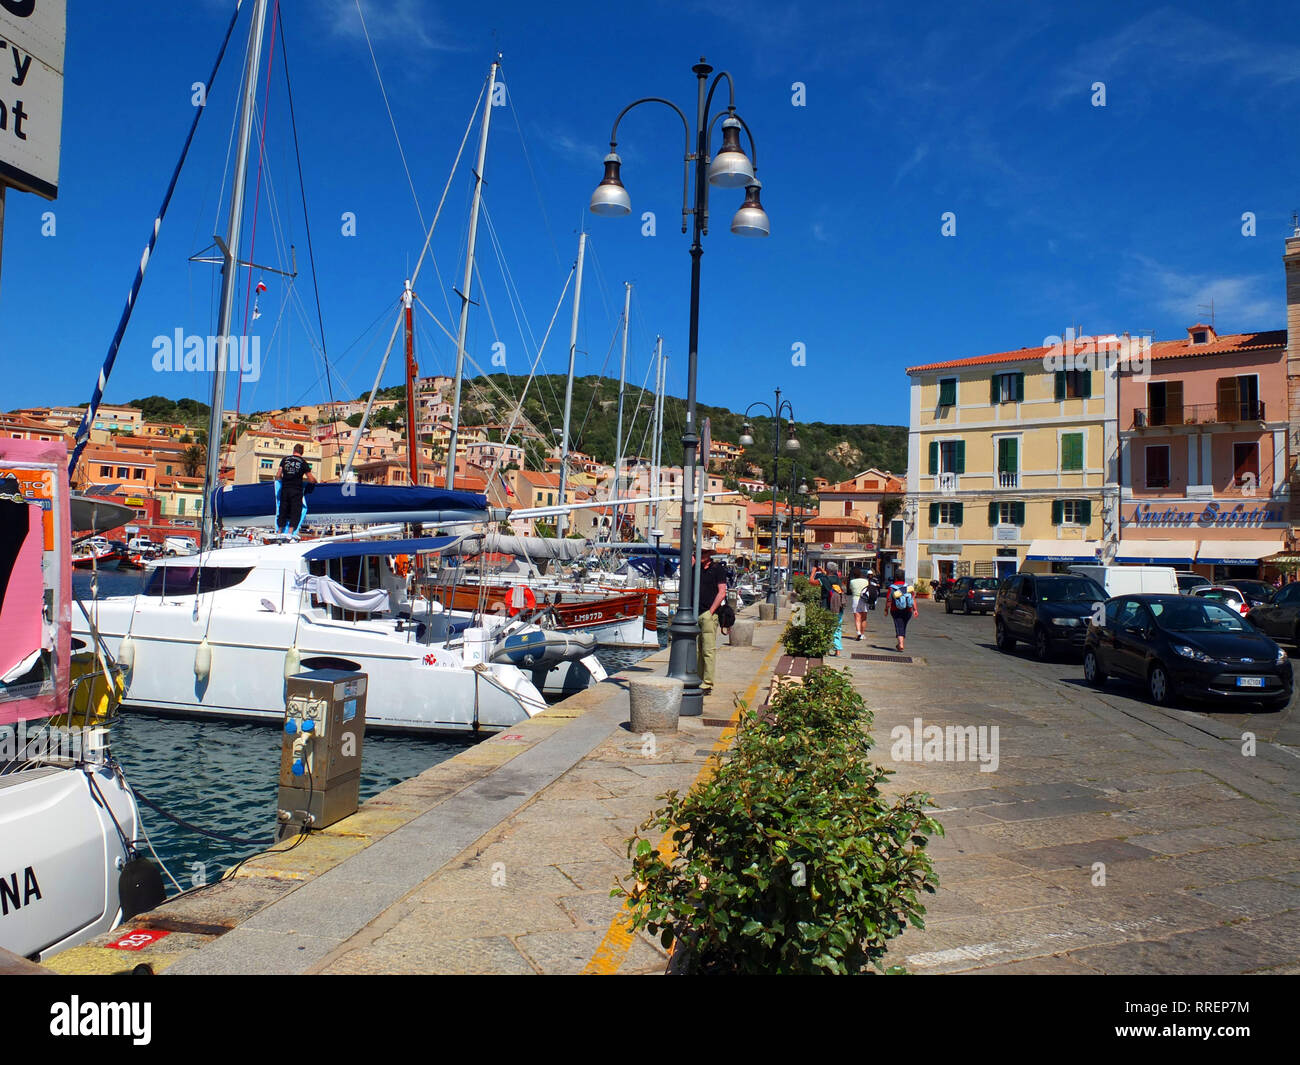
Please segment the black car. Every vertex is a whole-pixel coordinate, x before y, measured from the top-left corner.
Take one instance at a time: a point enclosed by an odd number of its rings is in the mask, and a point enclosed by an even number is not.
[[[1031,574],[1022,572],[1006,579],[998,591],[995,608],[995,633],[997,646],[1004,652],[1012,652],[1018,641],[1029,642],[1039,660],[1047,660],[1055,652],[1066,649],[1076,653],[1082,651],[1089,621],[1095,605],[1105,601],[1106,594],[1095,581],[1080,575],[1054,574]]]
[[[1224,586],[1236,588],[1242,593],[1246,600],[1247,604],[1252,610],[1258,605],[1271,602],[1277,591],[1275,587],[1263,581],[1247,579],[1230,579],[1222,582]]]
[[[1175,574],[1179,592],[1183,594],[1193,594],[1196,589],[1211,586],[1212,582],[1206,577],[1189,572],[1177,571]]]
[[[948,592],[945,601],[945,612],[950,613],[959,611],[969,615],[975,611],[986,614],[996,606],[998,583],[996,578],[963,577],[958,579]]]
[[[1289,583],[1276,591],[1274,596],[1268,602],[1255,605],[1246,602],[1250,609],[1249,617],[1252,623],[1265,634],[1277,640],[1284,640],[1294,643],[1300,640],[1300,583]],[[1241,582],[1234,582],[1231,586],[1236,587]],[[1243,598],[1249,593],[1242,591]]]
[[[1085,680],[1098,687],[1111,675],[1144,684],[1152,702],[1166,706],[1184,696],[1214,699],[1219,702],[1259,701],[1269,709],[1280,709],[1290,702],[1293,687],[1292,666],[1283,648],[1234,611],[1207,599],[1184,596],[1146,594],[1116,597],[1106,602],[1103,623],[1088,628],[1083,664]]]

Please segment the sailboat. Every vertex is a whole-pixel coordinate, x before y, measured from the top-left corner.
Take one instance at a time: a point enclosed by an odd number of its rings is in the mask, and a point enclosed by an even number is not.
[[[0,439],[0,948],[36,960],[86,941],[162,901],[163,889],[158,870],[135,852],[142,831],[135,799],[107,743],[121,680],[98,646],[71,635],[69,622],[71,590],[70,527],[102,530],[118,525],[132,514],[131,509],[99,500],[82,500],[83,516],[71,515],[65,476],[65,443]]]

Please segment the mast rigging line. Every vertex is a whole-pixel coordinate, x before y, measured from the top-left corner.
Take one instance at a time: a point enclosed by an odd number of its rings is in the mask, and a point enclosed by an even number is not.
[[[472,110],[471,116],[438,205],[433,221],[427,231],[425,242],[410,278],[411,286],[413,291],[449,192],[459,166],[463,152],[478,116],[478,109],[487,89],[487,78]],[[353,438],[351,449],[343,469],[341,479],[345,481],[350,477],[355,457],[365,430],[388,359],[404,319],[404,314],[399,311],[364,411]]]
[[[127,327],[164,219],[194,138],[217,74],[236,26],[243,0],[238,0],[205,86],[205,106],[197,109],[178,160],[155,218],[122,312],[96,382],[86,413],[76,433],[73,451],[69,459],[68,474],[70,483],[82,453],[89,440],[89,434],[100,405]]]

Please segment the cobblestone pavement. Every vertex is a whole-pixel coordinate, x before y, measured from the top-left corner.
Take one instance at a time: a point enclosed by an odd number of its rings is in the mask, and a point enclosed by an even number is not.
[[[875,711],[875,758],[896,771],[893,789],[929,791],[947,835],[931,844],[941,887],[930,899],[925,930],[909,929],[891,948],[889,961],[919,973],[1300,973],[1300,725],[1294,707],[1275,713],[1210,707],[1160,709],[1146,702],[1142,691],[1113,680],[1101,691],[1086,686],[1078,660],[1036,661],[1024,646],[1008,656],[994,648],[992,617],[945,615],[942,608],[925,601],[906,639],[911,663],[898,662],[884,616],[872,615],[866,640],[844,644],[856,686]],[[950,760],[927,760],[925,727],[985,728],[983,748],[961,750],[954,730]]]

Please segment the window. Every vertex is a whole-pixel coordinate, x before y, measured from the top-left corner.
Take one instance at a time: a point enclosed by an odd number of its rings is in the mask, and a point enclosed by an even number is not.
[[[1179,425],[1183,423],[1183,383],[1179,381],[1156,382],[1148,385],[1148,424],[1153,426],[1168,425]]]
[[[1199,345],[1207,343],[1208,339],[1208,334],[1206,330],[1195,330],[1192,335],[1193,344]]]
[[[112,476],[112,466],[101,465],[99,468],[100,472],[100,476],[108,478]]]
[[[1234,476],[1234,483],[1239,487],[1247,485],[1253,488],[1259,487],[1259,446],[1256,441],[1246,443],[1234,443],[1233,448]]]
[[[1084,470],[1083,451],[1084,433],[1066,433],[1061,435],[1061,471],[1080,471]]]
[[[117,477],[121,480],[128,480],[128,471],[126,467],[117,467]]]
[[[965,442],[961,440],[949,440],[945,441],[931,441],[929,447],[929,473],[933,475],[948,474],[961,474],[965,472]]]
[[[1052,525],[1089,525],[1091,520],[1091,500],[1053,500],[1052,509]]]
[[[1146,488],[1164,488],[1170,486],[1170,445],[1154,445],[1145,447],[1146,477]]]
[[[957,378],[946,378],[939,381],[939,396],[938,405],[942,407],[955,405],[957,401]]]
[[[1091,380],[1091,373],[1086,370],[1071,370],[1055,372],[1054,395],[1055,400],[1061,400],[1073,398],[1088,398],[1092,395]]]
[[[1005,373],[994,375],[991,379],[990,403],[995,404],[1023,401],[1024,396],[1024,373]]]
[[[905,541],[904,521],[901,519],[893,519],[890,524],[890,542],[891,546],[902,546]]]
[[[963,503],[931,503],[929,512],[931,526],[940,525],[949,525],[958,526],[962,524],[963,512]]]
[[[192,565],[156,566],[141,594],[158,598],[165,595],[190,595],[215,591],[234,586],[242,582],[252,571],[252,567],[220,567],[208,566],[202,568]]]
[[[1220,378],[1217,383],[1217,412],[1219,421],[1262,420],[1264,416],[1264,405],[1259,402],[1258,375],[1244,375],[1240,376]]]
[[[843,503],[843,516],[847,517],[852,516],[852,502],[846,499]]]
[[[273,459],[261,459],[259,464],[261,469],[268,470],[273,468]]]
[[[186,502],[184,498],[179,498],[177,506],[177,512],[178,516],[184,516]]]
[[[989,523],[991,527],[999,524],[1021,526],[1025,525],[1025,504],[1022,500],[1011,502],[990,502],[989,507]]]
[[[997,445],[997,460],[998,488],[1018,488],[1018,439],[1014,437],[998,438]]]
[[[145,470],[138,468],[133,471],[133,479],[145,479]]]

